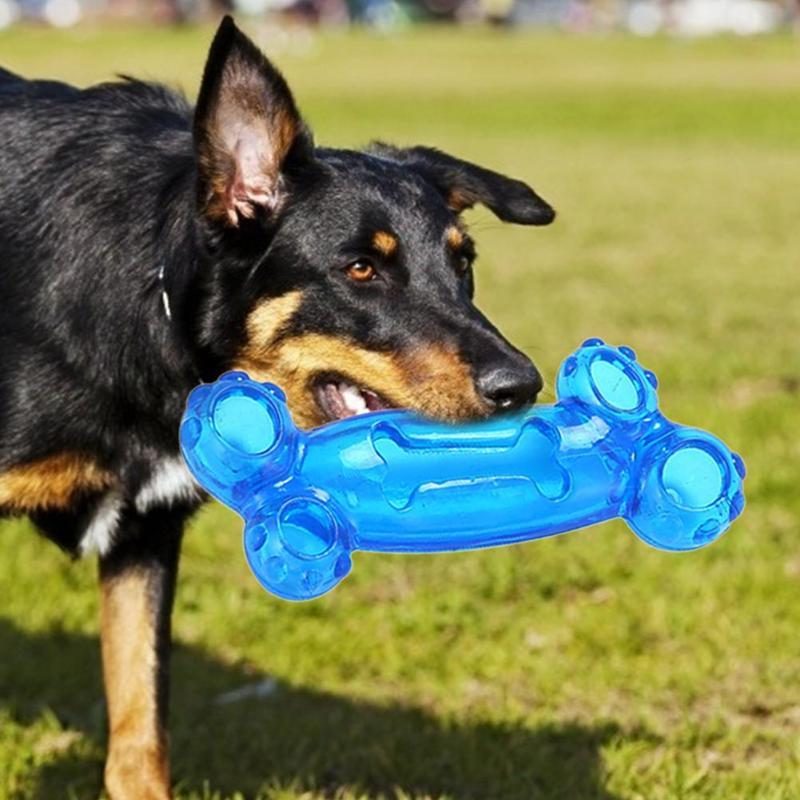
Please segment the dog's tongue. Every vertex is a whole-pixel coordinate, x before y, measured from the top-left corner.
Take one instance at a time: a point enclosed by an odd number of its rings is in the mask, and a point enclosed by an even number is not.
[[[363,390],[361,393],[367,409],[370,411],[377,411],[390,407],[376,394],[369,390]]]

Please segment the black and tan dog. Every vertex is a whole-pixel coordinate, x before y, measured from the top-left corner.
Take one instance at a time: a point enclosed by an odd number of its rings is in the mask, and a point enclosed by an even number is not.
[[[0,70],[0,512],[28,515],[46,535],[72,554],[99,553],[102,594],[102,650],[110,729],[106,784],[113,800],[162,800],[170,795],[165,725],[170,617],[182,528],[202,498],[180,460],[177,431],[186,396],[194,385],[234,366],[283,385],[297,421],[307,426],[387,406],[409,407],[451,421],[483,416],[533,403],[542,381],[530,361],[510,345],[472,304],[474,248],[458,213],[480,202],[508,222],[541,225],[551,222],[555,212],[526,185],[431,149],[375,146],[365,153],[315,147],[283,78],[228,18],[212,43],[196,110],[164,87],[128,80],[81,90],[56,82],[30,81]]]

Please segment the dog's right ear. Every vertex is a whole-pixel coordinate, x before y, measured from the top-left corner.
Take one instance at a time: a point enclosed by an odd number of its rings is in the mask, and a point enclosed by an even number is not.
[[[252,42],[236,26],[231,17],[225,16],[212,43],[205,68],[194,119],[194,135],[199,174],[198,197],[201,212],[209,219],[230,227],[238,227],[242,219],[273,214],[281,207],[285,198],[284,170],[290,159],[307,157],[312,148],[310,135],[306,129],[284,78]]]

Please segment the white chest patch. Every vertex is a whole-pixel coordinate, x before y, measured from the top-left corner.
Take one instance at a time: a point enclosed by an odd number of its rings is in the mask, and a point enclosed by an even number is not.
[[[111,490],[105,495],[96,508],[82,537],[79,546],[79,553],[84,556],[94,553],[102,555],[110,551],[119,522],[123,505],[123,499],[121,493],[115,490]]]
[[[192,477],[180,456],[163,459],[157,464],[148,480],[141,488],[133,500],[133,505],[137,512],[142,514],[156,507],[168,507],[181,502],[192,502],[201,499],[201,489]],[[117,490],[111,490],[99,502],[89,521],[78,548],[81,555],[97,554],[102,556],[109,552],[112,547],[126,501],[121,492]]]
[[[140,514],[156,506],[171,506],[177,503],[197,501],[201,496],[201,491],[185,464],[182,457],[177,456],[164,459],[158,463],[149,479],[140,489],[134,500],[135,508]]]

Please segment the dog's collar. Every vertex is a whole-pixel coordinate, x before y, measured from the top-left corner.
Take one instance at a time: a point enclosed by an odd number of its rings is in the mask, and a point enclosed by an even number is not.
[[[169,295],[164,281],[165,273],[165,264],[162,262],[159,270],[158,277],[161,290],[161,297],[162,303],[166,317],[171,323],[172,319],[172,313]]]

